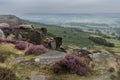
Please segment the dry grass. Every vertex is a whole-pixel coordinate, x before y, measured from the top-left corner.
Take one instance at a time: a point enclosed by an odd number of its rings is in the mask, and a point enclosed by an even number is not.
[[[23,55],[24,53],[25,52],[21,50],[21,51],[16,49],[14,44],[6,43],[2,43],[1,42],[0,47],[1,52],[2,50],[7,51],[14,52],[14,53]]]

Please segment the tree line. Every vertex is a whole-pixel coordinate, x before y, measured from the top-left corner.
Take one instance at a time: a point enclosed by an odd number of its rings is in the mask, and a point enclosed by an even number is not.
[[[109,47],[114,47],[115,46],[114,43],[107,42],[106,39],[100,37],[96,37],[90,36],[89,39],[94,42],[100,45],[103,45]]]

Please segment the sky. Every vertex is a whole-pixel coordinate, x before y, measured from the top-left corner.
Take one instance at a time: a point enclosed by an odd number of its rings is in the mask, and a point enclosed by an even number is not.
[[[0,0],[0,14],[17,14],[34,13],[120,13],[120,0]]]

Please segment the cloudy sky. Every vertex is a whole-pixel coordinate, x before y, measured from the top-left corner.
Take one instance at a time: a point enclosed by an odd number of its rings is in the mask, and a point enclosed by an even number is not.
[[[32,13],[119,13],[120,11],[120,0],[0,0],[0,14],[15,14]]]

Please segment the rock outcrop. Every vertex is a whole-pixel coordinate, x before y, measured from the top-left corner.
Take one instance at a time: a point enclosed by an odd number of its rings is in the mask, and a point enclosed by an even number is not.
[[[6,38],[12,34],[14,39],[17,40],[27,41],[33,44],[38,45],[42,44],[46,47],[52,49],[60,49],[60,48],[62,44],[62,38],[60,37],[54,37],[56,38],[47,36],[47,29],[45,28],[36,28],[32,26],[34,25],[27,25],[23,24],[25,25],[20,25],[16,27],[3,27],[1,28],[1,32],[2,36],[3,34],[4,33],[6,37]],[[2,30],[3,32],[2,34]]]
[[[65,57],[66,53],[58,51],[53,50],[49,50],[47,53],[42,55],[38,56],[35,57],[35,62],[37,62],[41,64],[48,64],[53,63],[60,60],[61,59]]]
[[[111,68],[115,69],[116,70],[117,70],[119,65],[118,65],[116,61],[116,57],[112,54],[106,51],[100,51],[102,52],[98,52],[90,54],[89,55],[92,59],[92,63],[91,68],[92,66],[94,70],[100,70],[104,72],[105,71],[109,70]]]
[[[72,54],[76,55],[81,57],[81,59],[86,59],[86,62],[84,63],[90,63],[86,65],[89,65],[92,69],[96,70],[100,70],[101,72],[110,71],[108,70],[112,68],[117,71],[119,68],[119,61],[120,59],[116,58],[116,56],[111,53],[107,51],[100,51],[102,50],[98,51],[94,50],[95,51],[91,51],[80,49],[73,49]]]
[[[0,23],[6,23],[10,25],[10,26],[14,26],[22,24],[22,20],[19,18],[13,15],[0,15]]]
[[[0,38],[3,38],[1,39],[5,38],[5,36],[4,32],[0,29]]]
[[[56,43],[56,49],[59,49],[62,44],[62,38],[60,37],[55,37],[54,39]]]
[[[46,47],[52,49],[60,49],[60,48],[62,44],[62,38],[60,37],[54,37],[56,38],[52,37],[52,38],[47,36],[47,29],[45,28],[39,28],[32,26],[34,25],[27,24],[23,24],[23,21],[19,18],[13,15],[0,15],[0,30],[1,28],[0,34],[3,39],[4,35],[5,35],[6,38],[10,36],[9,35],[13,34],[11,35],[13,35],[13,39],[18,40],[27,41],[36,45],[38,45],[42,44]]]

